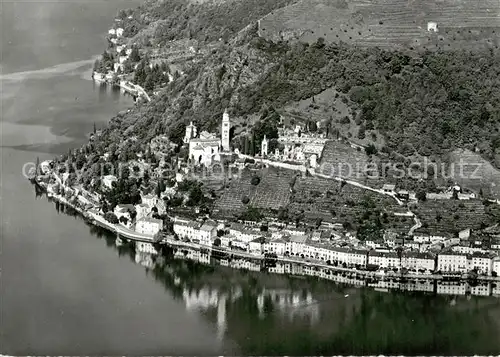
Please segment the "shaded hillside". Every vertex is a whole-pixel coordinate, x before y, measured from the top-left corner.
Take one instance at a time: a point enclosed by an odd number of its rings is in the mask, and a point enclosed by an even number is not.
[[[118,18],[122,19],[126,37],[134,37],[135,41],[144,45],[163,46],[169,41],[186,38],[206,42],[231,39],[236,33],[244,28],[250,23],[257,20],[274,10],[290,4],[298,0],[168,0],[147,0],[145,4],[134,10],[121,12]]]
[[[389,0],[303,0],[278,10],[264,18],[260,23],[260,35],[270,39],[287,38],[295,36],[304,41],[315,42],[320,36],[331,42],[343,42],[366,46],[377,46],[389,49],[401,48],[428,49],[483,49],[493,47],[498,47],[500,38],[500,2],[492,0],[473,1],[469,0],[421,0],[417,1]],[[439,31],[435,33],[427,32],[427,22],[437,22]]]

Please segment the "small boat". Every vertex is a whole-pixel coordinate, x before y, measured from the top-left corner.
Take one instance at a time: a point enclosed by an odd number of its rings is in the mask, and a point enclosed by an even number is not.
[[[122,239],[118,236],[117,237],[115,241],[116,246],[119,247],[123,245],[124,243]]]

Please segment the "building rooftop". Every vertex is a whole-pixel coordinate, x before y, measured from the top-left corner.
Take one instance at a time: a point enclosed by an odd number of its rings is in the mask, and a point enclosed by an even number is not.
[[[307,239],[307,236],[303,235],[293,235],[290,237],[290,241],[292,242],[299,243],[305,243]]]
[[[142,218],[137,221],[140,222],[145,222],[159,224],[163,224],[163,221],[158,219],[147,217],[143,218]]]
[[[394,190],[396,186],[393,184],[384,184],[382,189],[385,190]]]
[[[207,232],[209,232],[215,229],[216,229],[217,226],[206,222],[200,227],[200,230]]]

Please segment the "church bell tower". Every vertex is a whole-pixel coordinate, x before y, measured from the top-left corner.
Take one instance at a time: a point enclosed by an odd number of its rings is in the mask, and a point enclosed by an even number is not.
[[[230,142],[229,138],[230,128],[230,120],[228,112],[226,107],[223,115],[221,132],[222,140],[222,148],[224,152],[230,151]]]

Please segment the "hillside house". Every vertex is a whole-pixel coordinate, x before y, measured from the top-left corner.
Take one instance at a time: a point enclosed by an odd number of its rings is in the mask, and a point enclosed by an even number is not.
[[[427,31],[430,32],[438,32],[438,26],[437,22],[434,22],[432,21],[427,23]]]
[[[382,188],[382,189],[385,193],[394,194],[395,192],[395,185],[393,184],[384,184]]]

